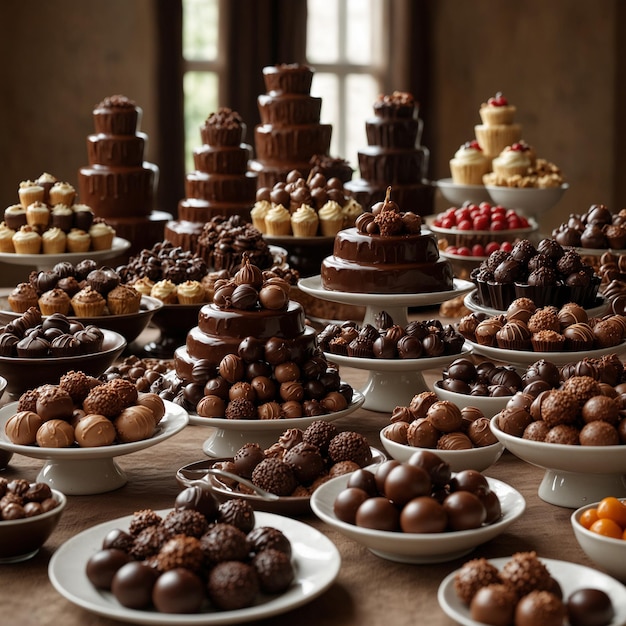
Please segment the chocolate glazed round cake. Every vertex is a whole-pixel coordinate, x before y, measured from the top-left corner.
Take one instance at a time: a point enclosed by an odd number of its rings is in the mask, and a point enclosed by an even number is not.
[[[300,304],[288,299],[289,285],[281,279],[273,277],[272,282],[264,281],[260,270],[246,259],[233,279],[216,282],[213,302],[202,307],[198,317],[198,325],[189,331],[185,345],[178,348],[175,354],[175,366],[178,376],[185,382],[194,381],[193,368],[201,360],[204,368],[217,368],[224,357],[229,354],[236,354],[243,339],[250,337],[264,347],[267,362],[277,360],[267,354],[269,344],[275,344],[291,356],[290,360],[303,363],[316,353],[317,345],[315,329],[305,324],[304,310]],[[249,279],[254,272],[258,278]]]
[[[449,261],[440,258],[436,240],[432,232],[421,232],[421,219],[417,214],[410,212],[401,213],[396,203],[389,200],[389,188],[386,200],[373,205],[371,213],[365,213],[357,218],[356,227],[340,231],[335,238],[333,254],[323,260],[321,268],[321,280],[323,288],[328,290],[358,293],[386,293],[393,294],[416,293],[429,293],[453,289],[453,272]]]

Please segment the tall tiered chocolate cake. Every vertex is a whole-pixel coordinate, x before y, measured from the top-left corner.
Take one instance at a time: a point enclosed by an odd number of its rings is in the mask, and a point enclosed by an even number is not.
[[[400,206],[422,215],[432,214],[433,208],[434,188],[426,178],[430,153],[427,148],[420,145],[422,124],[418,116],[418,106],[411,94],[397,91],[390,95],[381,95],[374,104],[374,116],[365,122],[368,146],[357,153],[361,178],[346,182],[345,187],[363,207],[367,207],[384,200],[387,187],[392,185],[394,193],[394,198]]]
[[[142,109],[124,95],[115,95],[106,98],[93,109],[95,133],[87,137],[88,165],[78,170],[78,194],[81,202],[91,207],[95,215],[103,218],[114,227],[118,235],[132,242],[131,252],[150,247],[154,242],[163,238],[163,228],[166,221],[172,218],[170,214],[153,211],[159,173],[158,166],[143,160],[148,137],[145,133],[139,131]]]
[[[239,114],[228,108],[221,108],[216,112],[212,113],[200,129],[202,145],[193,152],[195,171],[187,174],[185,182],[186,198],[180,201],[178,207],[178,220],[169,222],[165,228],[165,239],[185,250],[196,252],[197,242],[205,223],[218,216],[226,218],[237,215],[249,221],[251,208],[254,204],[257,185],[257,174],[247,171],[248,161],[252,155],[252,147],[244,142],[246,127]]]
[[[275,66],[269,66],[262,69],[267,93],[258,96],[258,107],[262,123],[255,128],[255,142],[256,158],[250,162],[249,167],[259,175],[258,186],[272,188],[276,182],[284,181],[290,171],[296,169],[306,178],[312,166],[310,160],[316,155],[328,155],[331,141],[332,125],[320,123],[321,98],[310,96],[310,90],[314,71],[310,66],[295,64],[282,64]]]

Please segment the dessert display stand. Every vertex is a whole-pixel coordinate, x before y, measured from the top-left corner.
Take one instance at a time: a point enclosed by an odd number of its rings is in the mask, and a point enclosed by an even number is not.
[[[365,397],[364,408],[374,411],[389,412],[396,406],[409,403],[414,395],[428,389],[422,374],[423,370],[444,365],[459,355],[452,355],[443,357],[403,360],[391,360],[363,359],[327,354],[327,358],[334,361],[339,365],[369,370],[368,382],[361,391]],[[455,279],[453,289],[447,291],[418,294],[369,294],[332,291],[322,288],[321,277],[317,276],[301,279],[298,283],[299,288],[306,293],[322,299],[345,304],[363,305],[367,308],[363,323],[375,326],[377,317],[384,311],[393,319],[394,323],[404,327],[408,324],[407,307],[437,305],[471,291],[474,287],[470,281]]]
[[[47,448],[35,446],[13,444],[5,433],[5,425],[9,418],[16,412],[17,402],[9,404],[0,409],[0,449],[45,461],[37,477],[37,481],[43,482],[67,495],[91,495],[112,491],[125,485],[128,481],[128,476],[115,461],[115,457],[128,454],[151,447],[171,437],[183,429],[189,423],[189,416],[183,408],[165,400],[166,412],[152,437],[140,441],[88,448],[73,447],[67,448]]]
[[[103,250],[83,252],[68,252],[57,254],[21,254],[4,252],[0,253],[0,261],[10,265],[33,266],[39,271],[51,270],[58,262],[66,261],[75,264],[87,258],[97,261],[102,261],[119,256],[127,252],[131,245],[131,242],[121,237],[115,237],[112,244],[111,248]]]

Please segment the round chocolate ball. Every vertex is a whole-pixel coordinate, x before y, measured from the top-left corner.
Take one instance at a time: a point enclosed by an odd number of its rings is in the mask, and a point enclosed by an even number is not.
[[[428,473],[425,469],[407,463],[403,463],[398,466],[391,469],[384,482],[384,495],[392,501],[397,506],[402,506],[414,498],[429,494],[431,489],[432,484]]]
[[[479,498],[474,494],[467,491],[456,491],[447,496],[443,502],[443,506],[448,516],[448,525],[451,530],[456,531],[473,529],[481,526],[486,521],[486,511],[485,507]]]
[[[130,557],[125,551],[114,548],[100,550],[92,555],[87,562],[86,570],[86,574],[91,583],[98,589],[110,590],[113,578],[117,571],[124,565],[130,561]]]
[[[396,531],[400,528],[399,523],[400,514],[399,511],[390,500],[384,497],[367,498],[359,507],[356,512],[355,521],[356,525],[362,527],[376,530],[391,531]]]
[[[347,487],[338,493],[333,504],[333,510],[337,518],[342,521],[351,524],[356,524],[356,514],[359,507],[371,496],[367,492],[360,488],[356,487]]]
[[[450,465],[444,461],[435,453],[429,450],[421,449],[413,453],[407,463],[420,467],[428,472],[433,486],[437,487],[441,487],[448,484],[451,478],[451,472]]]
[[[454,379],[458,379],[467,383],[469,383],[476,379],[477,375],[475,364],[471,360],[464,358],[459,358],[454,361],[448,366],[447,371],[448,377]]]
[[[130,561],[117,570],[112,580],[111,586],[111,590],[116,599],[125,607],[139,610],[147,608],[152,603],[152,591],[155,583],[158,577],[158,571],[152,567],[140,561]]]
[[[447,524],[447,515],[443,506],[436,500],[429,496],[422,496],[410,500],[402,509],[400,516],[400,525],[403,532],[418,533],[437,533],[444,532]]]
[[[376,487],[379,494],[384,494],[384,486],[387,476],[392,469],[400,465],[400,461],[394,459],[390,459],[378,465],[376,469],[374,474],[375,478]]]
[[[567,600],[567,609],[569,620],[571,626],[604,626],[613,620],[615,613],[611,600],[607,593],[599,589],[589,588],[582,588],[573,592]]]
[[[157,610],[163,613],[169,613],[184,614],[197,613],[200,609],[205,598],[204,585],[200,577],[188,569],[182,568],[175,568],[165,572],[157,579],[152,591],[152,600]]]
[[[350,487],[354,487],[359,488],[366,492],[370,496],[374,496],[378,495],[378,489],[376,485],[376,479],[374,473],[366,469],[360,468],[349,475],[347,486]]]

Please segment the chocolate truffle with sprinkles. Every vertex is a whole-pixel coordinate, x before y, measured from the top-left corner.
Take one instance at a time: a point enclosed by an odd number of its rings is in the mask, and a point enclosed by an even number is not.
[[[200,540],[198,538],[182,535],[178,535],[168,540],[161,548],[156,558],[157,569],[162,572],[181,567],[195,572],[199,572],[203,566],[204,556]]]
[[[151,509],[145,509],[134,512],[129,525],[129,533],[132,535],[136,535],[146,527],[158,525],[162,522],[161,516]]]
[[[248,533],[254,528],[255,520],[254,509],[250,503],[246,500],[240,499],[230,499],[220,505],[218,512],[218,522],[230,524],[234,526],[243,532]]]
[[[323,420],[315,420],[305,429],[302,437],[302,441],[315,445],[323,455],[327,452],[331,441],[338,433],[336,426],[330,422]]]
[[[255,569],[258,577],[261,590],[266,593],[282,593],[289,587],[294,578],[294,570],[290,558],[283,552],[273,549],[267,549],[256,555],[252,561],[252,565]]]
[[[229,561],[217,564],[209,573],[208,590],[210,601],[220,610],[238,610],[252,605],[259,589],[258,577],[254,568],[250,565],[236,561]]]
[[[504,584],[515,592],[519,598],[535,590],[548,590],[552,588],[552,578],[547,568],[540,560],[534,551],[515,553],[500,570],[500,575]]]
[[[165,517],[162,523],[163,527],[170,532],[171,536],[181,534],[198,538],[202,536],[208,528],[208,522],[203,514],[192,509],[185,509],[184,508],[171,510]]]
[[[465,563],[457,572],[454,579],[454,587],[456,592],[459,597],[465,604],[469,605],[473,597],[480,588],[493,583],[501,583],[501,580],[498,568],[493,565],[485,558],[475,558]]]
[[[297,485],[297,481],[291,467],[286,463],[276,458],[266,458],[257,465],[254,470],[252,476],[252,482],[259,487],[279,496],[287,496],[291,494]]]
[[[127,550],[130,555],[136,560],[143,560],[157,554],[166,541],[171,538],[171,534],[160,524],[155,526],[149,526],[140,531],[134,538],[134,540]]]
[[[206,559],[211,563],[217,563],[225,561],[243,561],[247,559],[248,553],[248,545],[246,534],[231,524],[223,523],[216,523],[201,537],[200,542],[202,550]]]
[[[370,463],[372,459],[371,449],[367,440],[364,436],[353,431],[346,431],[340,433],[334,437],[330,443],[328,450],[328,455],[334,463],[342,461],[353,461],[362,467]]]

